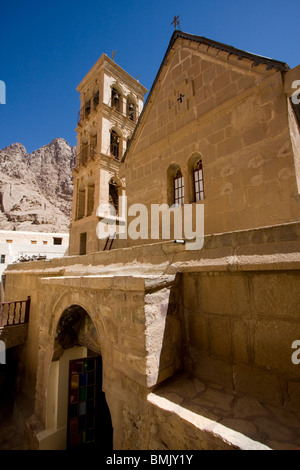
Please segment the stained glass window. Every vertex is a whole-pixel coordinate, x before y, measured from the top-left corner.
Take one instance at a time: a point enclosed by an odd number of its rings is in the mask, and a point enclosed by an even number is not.
[[[69,394],[68,423],[68,448],[83,446],[94,442],[95,438],[96,424],[96,385],[97,359],[93,357],[78,360],[70,361]]]

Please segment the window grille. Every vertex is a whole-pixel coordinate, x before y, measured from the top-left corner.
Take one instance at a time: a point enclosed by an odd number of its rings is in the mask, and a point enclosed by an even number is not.
[[[204,186],[203,173],[203,169],[202,160],[200,160],[195,164],[193,173],[194,181],[194,197],[196,202],[197,202],[204,199]]]
[[[174,204],[181,205],[185,204],[184,203],[184,179],[182,175],[181,170],[179,169],[176,174],[174,180]]]

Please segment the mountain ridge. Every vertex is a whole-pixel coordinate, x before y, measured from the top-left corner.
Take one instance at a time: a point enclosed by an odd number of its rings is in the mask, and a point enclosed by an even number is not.
[[[70,146],[64,138],[56,138],[44,146],[28,154],[24,145],[16,142],[0,150],[0,230],[18,230],[52,232],[67,232],[70,221],[73,189],[72,180],[72,172],[75,164],[76,146]]]

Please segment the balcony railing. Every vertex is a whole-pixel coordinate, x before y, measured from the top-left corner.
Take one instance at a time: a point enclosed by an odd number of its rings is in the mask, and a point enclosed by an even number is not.
[[[79,124],[81,124],[84,119],[89,116],[92,111],[92,110],[96,109],[99,103],[99,93],[97,92],[92,98],[88,100],[78,113],[78,117],[77,122]]]
[[[76,165],[75,169],[77,169],[81,166],[86,164],[90,159],[94,159],[97,152],[96,147],[93,145],[87,145],[77,154],[76,159]]]
[[[28,297],[27,300],[7,302],[0,302],[0,327],[5,327],[17,325],[24,324],[28,323],[29,319],[30,309],[30,297]]]

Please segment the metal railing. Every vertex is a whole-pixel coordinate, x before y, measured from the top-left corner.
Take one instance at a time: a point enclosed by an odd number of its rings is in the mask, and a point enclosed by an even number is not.
[[[97,152],[96,147],[93,145],[86,145],[76,156],[76,167],[74,168],[79,168],[80,166],[85,164],[89,159],[94,159],[95,156]]]
[[[78,113],[77,123],[80,124],[81,124],[84,119],[89,116],[92,110],[96,109],[99,103],[99,93],[96,93],[92,98],[88,100]]]
[[[7,302],[0,302],[0,327],[5,327],[17,325],[24,324],[28,323],[29,319],[30,309],[30,297],[28,297],[27,300]]]

